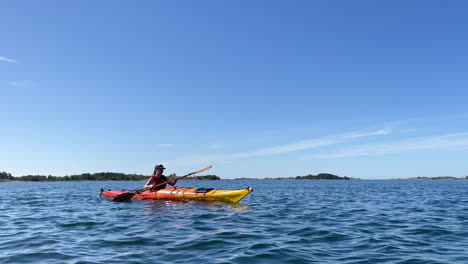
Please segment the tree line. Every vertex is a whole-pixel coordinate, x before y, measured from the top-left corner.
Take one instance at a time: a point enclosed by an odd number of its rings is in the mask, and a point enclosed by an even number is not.
[[[199,176],[192,176],[184,178],[184,180],[221,180],[221,178],[219,176],[215,175],[203,175]]]
[[[289,177],[269,178],[262,178],[265,180],[293,180],[291,179],[300,180],[349,180],[353,179],[346,176],[343,177],[329,173],[319,173],[318,175],[314,175],[310,174],[303,176]],[[259,178],[237,178],[237,180],[259,180]]]
[[[37,181],[41,182],[50,181],[137,181],[146,179],[150,176],[141,175],[137,174],[130,174],[109,172],[89,173],[85,173],[77,175],[55,176],[50,175],[46,176],[42,175],[28,175],[16,177],[13,176],[9,173],[4,172],[0,172],[0,179],[6,180],[21,181]]]
[[[327,173],[319,173],[318,175],[314,175],[310,174],[303,176],[296,176],[295,179],[303,179],[318,180],[322,179],[323,180],[350,180],[350,178],[345,176],[343,177],[338,176],[333,174]]]
[[[130,174],[109,172],[89,173],[85,173],[77,175],[55,176],[50,175],[46,176],[42,175],[30,175],[15,177],[9,173],[5,172],[0,172],[0,181],[29,181],[42,182],[69,181],[139,181],[148,179],[151,176],[136,174]],[[204,176],[195,176],[184,178],[186,180],[220,180],[220,177],[213,175],[206,175]],[[177,177],[176,174],[172,174],[167,177],[170,179]]]
[[[14,178],[10,173],[4,172],[0,172],[0,179],[7,180],[14,180]]]

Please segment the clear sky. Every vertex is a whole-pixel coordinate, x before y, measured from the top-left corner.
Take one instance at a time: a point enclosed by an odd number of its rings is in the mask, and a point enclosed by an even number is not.
[[[328,172],[344,176],[364,178],[383,178],[450,175],[460,177],[468,175],[468,5],[466,1],[219,1],[19,1],[0,2],[0,169],[16,176],[30,174],[59,175],[106,171],[149,174],[156,163],[164,163],[168,173],[184,174],[211,165],[215,167],[209,172],[224,178],[247,177],[284,177]]]

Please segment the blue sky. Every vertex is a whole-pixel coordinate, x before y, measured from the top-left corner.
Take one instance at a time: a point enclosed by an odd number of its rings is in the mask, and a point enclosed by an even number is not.
[[[368,179],[448,175],[461,177],[468,175],[468,67],[467,3],[463,1],[114,1],[5,1],[0,4],[0,100],[0,170],[17,175],[33,174],[58,175],[106,171],[150,174],[155,163],[165,163],[168,173],[184,174],[209,165],[215,166],[210,172],[224,178],[247,177],[285,177],[326,172]]]

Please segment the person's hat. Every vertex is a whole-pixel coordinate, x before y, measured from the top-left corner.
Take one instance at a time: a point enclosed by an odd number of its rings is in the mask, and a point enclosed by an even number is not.
[[[159,168],[166,169],[162,164],[159,164],[155,166],[155,169]]]

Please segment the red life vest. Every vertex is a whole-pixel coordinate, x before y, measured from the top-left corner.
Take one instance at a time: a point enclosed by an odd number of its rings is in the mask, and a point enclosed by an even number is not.
[[[152,175],[152,180],[151,182],[153,186],[160,184],[167,181],[167,178],[163,175],[162,175],[159,177],[155,176],[157,175]],[[164,184],[162,185],[153,189],[157,190],[164,189],[166,188],[166,184]]]

